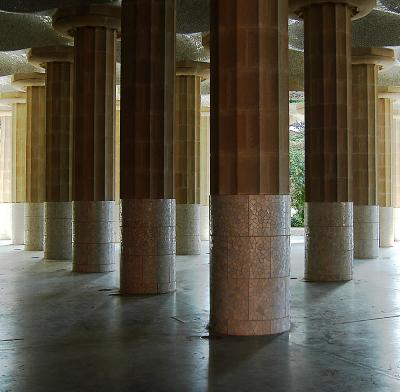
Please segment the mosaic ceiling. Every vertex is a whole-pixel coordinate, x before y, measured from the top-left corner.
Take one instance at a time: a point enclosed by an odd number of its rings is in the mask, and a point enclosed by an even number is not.
[[[119,4],[119,0],[42,0],[38,1],[26,0],[0,0],[0,76],[18,72],[29,72],[35,69],[26,61],[26,49],[30,47],[72,43],[54,31],[51,24],[51,16],[56,8],[61,5],[68,6],[84,5],[91,3],[108,3]],[[209,55],[202,45],[201,32],[209,31],[209,0],[177,0],[177,32],[176,51],[177,61],[188,60],[209,61]],[[374,46],[379,47],[400,47],[400,0],[379,0],[377,8],[364,18],[353,22],[353,46],[358,47]],[[289,20],[289,82],[291,90],[302,90],[303,86],[304,63],[303,48],[304,35],[303,22],[295,20]],[[400,85],[400,61],[381,72],[379,76],[379,84],[384,85]],[[204,81],[201,92],[205,95],[209,94],[209,83]],[[117,61],[120,61],[120,42],[117,46]]]

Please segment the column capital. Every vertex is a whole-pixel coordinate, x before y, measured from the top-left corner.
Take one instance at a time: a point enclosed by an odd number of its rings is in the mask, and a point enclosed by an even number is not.
[[[352,65],[378,65],[381,70],[391,65],[395,62],[395,54],[393,49],[383,48],[352,48]]]
[[[40,87],[45,85],[45,73],[33,72],[35,73],[19,73],[12,75],[12,81],[11,83],[13,87],[20,88],[24,88],[30,86],[36,86]]]
[[[203,79],[209,79],[210,75],[210,63],[190,60],[184,60],[186,61],[181,61],[176,64],[176,76],[199,76]]]
[[[78,7],[73,7],[57,10],[53,17],[53,28],[60,33],[64,35],[74,36],[74,33],[77,28],[86,27],[103,27],[114,30],[120,31],[121,27],[121,8],[122,7],[108,4],[91,4],[93,5]]]
[[[347,4],[352,10],[352,19],[355,20],[363,17],[370,13],[376,5],[376,0],[289,0],[289,10],[294,14],[302,18],[303,16],[303,10],[308,7],[313,5],[322,4],[332,3],[341,4]]]
[[[14,92],[4,92],[0,94],[0,103],[8,105],[20,103],[26,103],[26,92],[16,91]]]
[[[394,86],[382,86],[378,88],[378,96],[379,98],[383,98],[395,100],[399,100],[400,98],[400,87]]]
[[[73,46],[65,46],[52,46],[32,48],[28,51],[27,57],[29,62],[30,63],[36,66],[43,67],[49,62],[73,62],[74,56],[74,50]]]

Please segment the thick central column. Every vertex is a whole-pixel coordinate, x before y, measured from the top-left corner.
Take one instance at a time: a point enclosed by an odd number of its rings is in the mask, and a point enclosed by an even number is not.
[[[311,281],[346,281],[352,279],[353,267],[353,237],[352,152],[353,148],[352,117],[351,19],[360,16],[372,9],[368,1],[354,0],[331,1],[311,0],[290,0],[292,10],[304,19],[305,45],[304,55],[305,59],[305,150],[306,186],[305,235],[306,241],[305,278]]]
[[[73,207],[73,270],[77,272],[109,272],[115,269],[115,250],[117,237],[115,227],[118,218],[114,201],[115,179],[115,124],[116,36],[120,26],[120,7],[108,5],[93,5],[85,7],[71,8],[58,10],[53,19],[53,27],[62,33],[74,35],[74,65],[73,110],[74,114],[73,131],[72,193]]]
[[[45,156],[46,152],[45,143],[45,129],[46,125],[45,120],[45,74],[33,73],[31,74],[17,74],[13,75],[13,85],[19,87],[26,87],[27,99],[26,152],[26,193],[25,216],[25,250],[36,251],[43,250],[44,203],[45,197]]]
[[[378,160],[377,141],[377,78],[378,70],[394,62],[394,53],[392,49],[374,48],[360,48],[352,50],[353,112],[353,172],[354,232],[354,257],[364,259],[377,258],[379,249],[379,208],[377,204],[378,189],[377,184]]]
[[[32,48],[27,56],[30,62],[46,69],[46,189],[44,219],[44,258],[48,260],[72,260],[72,216],[71,191],[71,154],[72,132],[72,72],[73,48],[65,46]]]
[[[398,94],[396,89],[388,88],[380,88],[379,92],[378,107],[378,194],[380,230],[380,247],[394,247],[394,220],[393,197],[393,161],[394,155],[393,132],[393,98]]]
[[[204,73],[209,73],[209,64],[205,63],[187,61],[177,65],[176,90],[176,108],[174,146],[176,213],[176,250],[178,255],[195,255],[201,253],[200,229],[200,123],[201,97],[200,84]]]
[[[288,14],[287,1],[277,0],[213,0],[211,4],[211,97],[211,166],[210,231],[211,305],[210,326],[212,334],[245,335],[265,335],[283,332],[289,329],[290,206],[288,160],[288,41],[287,22]]]
[[[175,211],[173,155],[174,105],[175,95],[175,0],[123,0],[122,14],[121,140],[121,277],[120,282],[122,294],[156,294],[170,292],[176,289],[175,266]]]

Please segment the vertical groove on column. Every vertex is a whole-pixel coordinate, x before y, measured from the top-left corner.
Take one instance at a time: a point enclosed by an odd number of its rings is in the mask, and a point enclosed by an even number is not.
[[[378,101],[378,180],[378,201],[380,208],[380,247],[390,247],[394,246],[394,228],[393,205],[392,180],[392,147],[393,100],[386,98],[380,98]]]
[[[353,139],[351,119],[352,107],[351,26],[351,8],[345,4],[323,3],[305,7],[303,11],[305,31],[305,105],[306,196],[308,219],[305,223],[306,235],[306,253],[305,274],[307,279],[317,281],[351,279],[352,273],[353,243],[352,202],[352,153]],[[336,250],[341,251],[333,257],[329,257],[323,264],[319,257],[330,254]],[[331,236],[328,240],[321,240],[320,231]],[[329,221],[324,221],[323,215],[329,214]]]
[[[23,203],[26,201],[26,137],[27,115],[27,107],[26,103],[17,103],[12,105],[12,119],[13,123],[12,127],[13,137],[13,144],[12,148],[13,150],[12,167],[13,173],[12,196],[13,201]]]
[[[44,209],[45,194],[46,190],[45,186],[46,150],[45,130],[46,124],[46,114],[45,110],[46,106],[45,86],[27,86],[27,116],[26,139],[26,195],[25,216],[25,250],[43,250]]]
[[[176,77],[176,101],[175,146],[174,154],[175,162],[175,181],[176,211],[177,215],[176,220],[176,248],[177,254],[182,255],[201,254],[200,229],[200,120],[201,100],[200,85],[201,77],[196,75],[182,75]]]
[[[354,215],[354,258],[378,258],[379,240],[379,211],[377,203],[377,82],[378,66],[373,64],[358,64],[352,66],[353,96],[353,189]]]
[[[395,237],[395,241],[400,241],[400,113],[398,105],[399,105],[398,100],[393,110],[394,119],[393,117],[393,144],[392,171],[392,189],[393,199],[394,217],[395,231],[394,235]]]
[[[115,87],[116,75],[116,27],[119,23],[120,7],[98,5],[89,7],[84,11],[96,18],[102,26],[77,27],[74,32],[75,43],[74,72],[74,100],[72,189],[73,211],[73,270],[77,272],[109,272],[115,269],[115,253],[118,237],[117,230],[119,217],[116,213],[115,192],[115,131],[116,91]]]
[[[122,4],[121,126],[121,238],[121,291],[125,294],[161,293],[175,290],[175,230],[173,141],[175,98],[175,0],[125,0]],[[144,236],[142,246],[135,249],[140,232]],[[150,214],[142,232],[143,215],[147,210]],[[159,243],[169,252],[163,252],[159,249],[149,249]],[[167,265],[170,272],[167,286]],[[162,236],[167,232],[169,236]]]
[[[72,260],[72,216],[71,191],[71,168],[72,116],[72,66],[70,62],[63,62],[47,62],[46,67],[46,194],[45,217],[44,244],[45,259],[54,260]]]
[[[250,1],[242,0],[222,0],[211,2],[211,149],[211,173],[210,236],[211,300],[210,329],[213,334],[244,335],[264,335],[284,332],[290,328],[289,311],[289,256],[290,208],[288,162],[288,68],[287,1],[269,0]]]
[[[200,217],[201,232],[200,233],[202,241],[209,241],[209,206],[210,184],[210,119],[209,112],[205,113],[202,113],[200,121],[200,202],[201,206]]]

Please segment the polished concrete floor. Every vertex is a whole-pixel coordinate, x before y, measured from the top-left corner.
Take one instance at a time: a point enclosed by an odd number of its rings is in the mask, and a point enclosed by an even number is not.
[[[54,392],[73,391],[273,391],[330,391],[339,392],[400,391],[400,243],[396,248],[383,250],[378,261],[355,261],[355,280],[345,284],[317,284],[302,282],[304,246],[297,239],[292,246],[292,329],[289,333],[271,338],[233,338],[209,339],[207,329],[209,310],[208,275],[208,254],[195,257],[177,257],[178,290],[174,294],[158,296],[124,297],[118,295],[118,273],[88,275],[71,273],[69,263],[43,263],[40,252],[23,252],[19,246],[0,246],[0,391]]]

